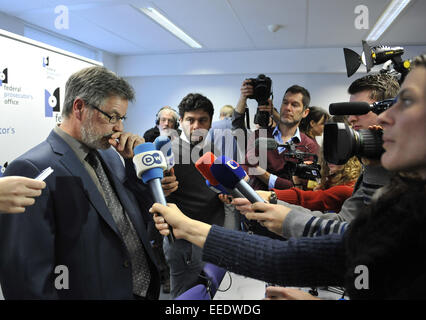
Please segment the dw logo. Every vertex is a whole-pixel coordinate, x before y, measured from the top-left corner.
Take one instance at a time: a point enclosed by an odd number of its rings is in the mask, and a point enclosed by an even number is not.
[[[59,87],[54,90],[53,94],[52,94],[47,90],[45,90],[45,117],[53,117],[53,112],[59,112],[60,110],[60,92]]]
[[[157,164],[161,164],[161,157],[158,153],[154,153],[152,154],[147,154],[142,157],[142,163],[146,166],[151,166],[155,163]]]
[[[45,56],[47,57],[43,57],[43,67],[45,67],[49,66],[49,56]]]
[[[8,70],[6,67],[0,74],[0,85],[1,87],[3,83],[8,83]]]

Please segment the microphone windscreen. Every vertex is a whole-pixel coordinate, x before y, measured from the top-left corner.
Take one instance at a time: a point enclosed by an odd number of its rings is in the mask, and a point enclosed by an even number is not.
[[[276,150],[279,146],[275,139],[261,137],[255,140],[255,148],[257,149],[260,147],[265,148],[265,146],[267,150]]]
[[[240,180],[245,179],[246,173],[242,167],[235,161],[225,156],[221,156],[219,159],[218,157],[211,167],[210,170],[215,178],[220,184],[229,189],[234,189],[237,184]]]
[[[371,112],[371,105],[365,102],[343,102],[341,103],[333,103],[329,105],[329,111],[331,115],[360,115],[367,114],[370,110]]]
[[[158,136],[153,142],[156,149],[162,152],[166,159],[167,165],[167,170],[169,170],[175,165],[174,156],[172,152],[172,147],[171,140],[166,136]]]
[[[171,140],[166,136],[159,136],[153,141],[156,150],[161,150],[164,154],[166,157],[171,155],[172,148],[171,147]]]
[[[195,166],[198,171],[202,174],[205,179],[209,181],[212,186],[216,186],[220,184],[215,178],[211,172],[210,168],[216,159],[216,156],[211,152],[207,152],[201,157],[196,161]]]
[[[162,152],[156,150],[154,144],[147,142],[149,143],[140,144],[134,148],[134,153],[133,162],[135,166],[136,173],[139,178],[142,178],[143,182],[146,183],[153,179],[157,178],[162,179],[163,177],[163,172],[167,167],[166,161],[164,156]]]

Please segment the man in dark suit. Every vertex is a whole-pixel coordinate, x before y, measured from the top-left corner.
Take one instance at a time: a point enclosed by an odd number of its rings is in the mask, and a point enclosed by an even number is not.
[[[62,124],[54,128],[46,140],[13,161],[6,170],[5,175],[37,176],[43,169],[50,167],[55,171],[45,180],[46,187],[33,206],[27,208],[25,213],[14,215],[0,215],[0,280],[5,299],[157,299],[159,294],[159,276],[154,257],[146,232],[146,224],[150,218],[148,209],[152,202],[148,191],[136,176],[132,161],[134,147],[144,142],[142,137],[123,131],[123,125],[129,101],[133,100],[134,92],[128,83],[103,67],[89,67],[74,74],[67,80]],[[124,159],[124,164],[118,154]]]

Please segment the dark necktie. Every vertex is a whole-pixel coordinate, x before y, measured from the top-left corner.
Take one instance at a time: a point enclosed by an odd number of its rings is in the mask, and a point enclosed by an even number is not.
[[[106,205],[110,211],[129,254],[132,268],[133,289],[133,293],[139,296],[146,297],[149,286],[151,276],[149,267],[144,248],[139,238],[133,225],[129,219],[111,183],[105,171],[99,156],[96,150],[91,150],[85,159],[94,169],[104,193]]]

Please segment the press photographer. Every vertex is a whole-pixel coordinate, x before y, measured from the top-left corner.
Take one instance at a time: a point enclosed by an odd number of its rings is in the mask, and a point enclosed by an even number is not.
[[[285,169],[286,161],[281,154],[287,149],[283,146],[274,150],[267,150],[266,155],[267,157],[266,166],[262,168],[258,162],[259,153],[255,146],[255,141],[260,137],[260,130],[264,130],[262,135],[274,140],[279,144],[283,145],[288,142],[293,141],[298,147],[302,146],[306,147],[306,152],[317,154],[318,148],[315,142],[300,131],[298,127],[301,119],[307,116],[310,97],[309,91],[299,85],[294,85],[287,89],[283,98],[280,113],[276,112],[270,99],[268,100],[268,104],[263,106],[258,106],[258,112],[267,111],[277,119],[278,124],[273,127],[270,126],[256,130],[248,138],[248,142],[244,168],[250,177],[250,185],[256,190],[268,190],[275,187],[283,189],[293,187],[292,171]],[[255,89],[252,84],[252,79],[248,79],[243,82],[240,90],[241,94],[233,118],[233,128],[245,128],[244,121],[244,113],[247,106],[247,100],[255,94]],[[254,82],[262,87],[266,82]],[[264,103],[259,97],[258,101]]]
[[[345,222],[351,222],[360,212],[364,212],[370,203],[372,196],[376,190],[387,183],[390,178],[390,173],[381,166],[379,160],[374,159],[362,158],[363,165],[363,169],[362,173],[354,187],[354,194],[343,203],[341,210],[338,214],[334,213],[324,213],[321,211],[314,211],[298,206],[278,201],[278,203],[283,205],[280,213],[271,211],[265,212],[262,218],[265,225],[271,225],[268,229],[279,234],[285,238],[307,236],[316,236],[331,233],[341,233],[345,231]],[[394,98],[397,94],[399,87],[397,80],[392,75],[386,74],[371,74],[358,79],[351,84],[348,90],[350,97],[350,102],[365,102],[370,105],[378,101]],[[365,130],[372,126],[378,125],[378,115],[370,110],[368,113],[360,115],[350,115],[348,119],[352,126],[356,131]],[[254,220],[256,215],[250,211],[246,199],[234,199],[233,202],[241,212],[245,214],[249,218]],[[269,220],[272,224],[267,224]]]

